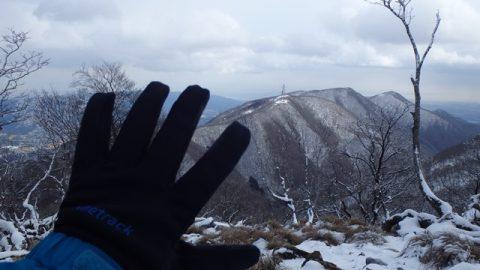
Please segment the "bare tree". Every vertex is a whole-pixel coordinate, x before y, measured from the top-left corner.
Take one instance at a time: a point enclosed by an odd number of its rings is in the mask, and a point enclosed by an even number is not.
[[[112,128],[112,132],[114,135],[118,134],[121,124],[126,116],[131,105],[136,97],[136,92],[135,83],[130,79],[129,79],[120,63],[103,61],[102,63],[89,66],[84,65],[74,73],[74,79],[71,84],[71,86],[89,93],[115,93],[116,97],[114,107]]]
[[[79,90],[75,92],[66,94],[60,94],[55,91],[46,91],[44,90],[39,92],[34,96],[33,103],[33,118],[34,120],[46,134],[47,143],[52,145],[55,147],[68,144],[75,141],[80,125],[82,115],[89,95],[85,91]]]
[[[315,136],[306,128],[301,128],[293,132],[294,139],[298,144],[299,149],[303,156],[302,168],[300,167],[304,172],[299,174],[303,177],[302,181],[295,182],[295,189],[297,189],[298,196],[297,211],[299,213],[306,212],[307,224],[312,224],[315,218],[318,218],[321,213],[329,212],[330,214],[332,209],[328,209],[331,202],[330,198],[326,198],[328,193],[326,190],[325,183],[327,180],[325,174],[320,168],[324,159],[327,155],[327,151],[324,145],[314,140]]]
[[[274,191],[270,190],[271,195],[276,199],[283,203],[291,210],[292,218],[292,224],[296,225],[297,223],[298,225],[297,212],[294,200],[289,193],[291,189],[287,187],[286,181],[285,177],[284,177],[280,175],[282,191],[283,194],[281,195],[276,194]]]
[[[24,79],[33,73],[48,65],[49,60],[44,58],[43,53],[36,51],[31,51],[25,52],[23,48],[24,43],[28,40],[28,33],[24,32],[17,32],[11,29],[7,34],[3,35],[0,40],[0,131],[4,127],[8,125],[25,119],[25,115],[21,113],[26,109],[27,104],[17,90],[23,83]],[[17,100],[13,99],[17,96]]]
[[[87,91],[105,93],[116,93],[135,90],[135,83],[128,78],[120,63],[110,62],[105,61],[100,64],[89,66],[84,65],[73,74],[75,78],[71,84],[74,87],[87,90]]]
[[[472,176],[475,186],[473,190],[474,195],[470,196],[469,202],[467,206],[467,210],[463,214],[464,217],[472,223],[476,225],[480,226],[480,189],[479,191],[480,185],[480,149],[475,157],[475,163],[468,172]]]
[[[472,180],[473,183],[474,181],[474,188],[472,189],[473,195],[475,195],[480,194],[480,149],[476,149],[473,155],[474,155],[473,159],[472,164],[467,171],[470,176],[471,176]]]
[[[54,90],[45,90],[37,92],[34,96],[33,103],[33,119],[42,129],[45,133],[49,144],[56,146],[62,146],[75,141],[80,126],[81,116],[88,100],[91,94],[98,93],[115,93],[115,103],[113,113],[113,126],[112,130],[113,136],[117,136],[120,126],[139,92],[135,89],[135,83],[129,79],[119,63],[102,62],[101,64],[89,66],[82,66],[79,70],[74,73],[74,78],[70,86],[77,88],[75,91],[61,94]]]
[[[374,3],[383,6],[391,12],[403,25],[414,53],[415,61],[415,75],[411,77],[415,98],[414,112],[412,114],[413,118],[412,137],[412,147],[414,158],[413,158],[417,178],[422,192],[426,199],[439,215],[444,215],[452,213],[453,210],[451,205],[447,202],[442,200],[436,196],[429,186],[422,170],[422,165],[420,153],[420,141],[421,97],[420,88],[422,67],[434,43],[436,34],[440,25],[441,19],[439,12],[436,13],[436,18],[434,27],[432,31],[430,39],[424,51],[422,53],[418,48],[417,43],[411,30],[412,16],[411,0],[377,0],[372,2]]]
[[[369,115],[364,119],[359,120],[353,129],[353,133],[356,137],[355,141],[359,146],[357,151],[344,151],[343,155],[350,161],[349,169],[341,168],[344,173],[348,171],[356,175],[352,177],[335,177],[335,183],[347,194],[349,198],[360,211],[366,221],[372,224],[387,219],[392,211],[391,206],[398,198],[407,191],[410,166],[406,165],[406,145],[402,139],[403,134],[400,122],[408,110],[408,106],[387,111],[382,109]],[[351,214],[346,208],[346,213]],[[345,202],[344,207],[348,208]]]
[[[410,78],[413,87],[415,98],[413,117],[412,140],[413,163],[420,190],[425,198],[440,217],[439,219],[431,215],[427,219],[429,224],[447,221],[455,226],[458,231],[464,234],[474,237],[480,237],[480,227],[466,217],[454,212],[451,204],[441,199],[432,191],[427,182],[422,167],[422,162],[420,154],[420,142],[421,96],[420,92],[421,74],[422,68],[429,53],[434,43],[436,34],[439,28],[441,19],[438,11],[436,14],[436,20],[429,40],[424,51],[420,52],[411,30],[412,16],[411,0],[375,0],[369,2],[380,5],[388,10],[402,23],[414,53],[415,61],[415,75]],[[401,213],[396,214],[387,220],[383,225],[384,229],[388,231],[405,218],[413,218],[419,221],[429,215],[425,213],[418,213],[412,210],[408,209]],[[473,201],[472,206],[477,204]],[[476,198],[478,203],[478,195]]]
[[[2,203],[0,207],[0,236],[2,240],[0,244],[0,259],[25,255],[38,240],[42,239],[52,229],[58,206],[64,195],[64,186],[66,182],[65,170],[58,161],[56,153],[41,151],[33,153],[23,153],[2,148],[0,165],[2,172],[0,179],[0,196]]]

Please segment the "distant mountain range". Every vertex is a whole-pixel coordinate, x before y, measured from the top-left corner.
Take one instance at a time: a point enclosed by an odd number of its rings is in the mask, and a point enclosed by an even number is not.
[[[200,125],[204,124],[210,121],[215,117],[221,113],[237,106],[241,105],[244,102],[239,100],[224,97],[216,95],[211,95],[208,103],[204,111],[200,121]],[[165,102],[163,110],[164,112],[168,112],[175,101],[176,101],[180,94],[180,92],[171,92],[168,96]]]
[[[251,142],[246,152],[237,166],[236,171],[227,181],[249,183],[253,188],[249,191],[260,190],[265,194],[271,190],[280,190],[281,179],[288,179],[294,187],[302,185],[306,178],[306,163],[310,174],[316,175],[316,181],[323,181],[322,176],[331,166],[331,162],[335,162],[336,149],[344,149],[355,151],[359,146],[355,139],[353,128],[359,120],[381,109],[387,111],[399,107],[412,106],[412,103],[396,92],[388,92],[371,97],[364,96],[350,88],[336,88],[332,89],[293,92],[283,95],[250,101],[222,113],[196,130],[183,171],[187,169],[213,142],[230,122],[237,121],[248,127],[252,134]],[[422,151],[425,157],[430,157],[448,148],[463,142],[480,133],[480,125],[473,124],[444,112],[432,111],[423,109],[421,139],[423,143]],[[410,143],[412,117],[407,111],[400,123],[406,145]]]
[[[480,124],[480,103],[466,102],[427,102],[423,102],[423,107],[440,114],[447,112],[451,115],[462,119],[468,122],[476,124]],[[238,106],[242,105],[245,101],[225,97],[216,95],[211,95],[210,100],[201,118],[200,125],[206,124],[221,113]],[[26,121],[5,127],[4,132],[8,134],[21,135],[27,134],[37,127],[29,121]],[[171,92],[166,100],[163,111],[168,112],[173,104],[180,94],[180,92]],[[411,103],[399,94],[393,95],[396,92],[388,92],[381,95],[389,93],[398,98],[404,103]],[[292,93],[302,93],[302,91]]]
[[[294,187],[304,185],[307,174],[313,175],[316,181],[325,181],[325,173],[335,159],[339,148],[354,152],[360,148],[355,138],[353,127],[361,120],[381,110],[388,112],[400,108],[412,108],[412,102],[395,92],[387,92],[370,97],[365,96],[350,88],[334,88],[332,89],[293,92],[282,95],[245,102],[213,95],[201,119],[201,124],[196,131],[181,170],[184,173],[206,150],[228,125],[234,121],[238,121],[248,127],[252,134],[251,143],[235,170],[221,188],[233,188],[235,192],[218,192],[217,196],[237,196],[239,201],[249,201],[249,204],[241,203],[232,207],[225,205],[224,212],[231,208],[242,212],[241,207],[250,207],[244,211],[251,214],[253,209],[262,203],[273,216],[276,210],[285,208],[272,205],[271,190],[278,190],[282,179],[288,179]],[[472,123],[443,111],[422,109],[422,123],[421,137],[424,157],[436,157],[451,147],[467,142],[473,137],[480,134],[480,125]],[[39,128],[31,123],[27,122],[7,127],[6,132],[33,141]],[[410,142],[412,119],[411,115],[407,112],[399,122],[406,145]],[[180,93],[175,92],[170,94],[165,104],[164,111],[168,111]],[[237,200],[229,198],[229,202]]]
[[[476,102],[429,102],[427,101],[422,103],[424,107],[432,110],[445,111],[452,115],[463,119],[469,122],[473,123],[480,124],[480,101]]]
[[[435,154],[443,150],[460,143],[480,133],[479,127],[480,125],[472,123],[458,117],[452,115],[443,110],[436,110],[434,111],[423,109],[421,115],[421,132],[423,148],[424,147],[428,154]],[[378,106],[384,108],[395,108],[401,106],[413,107],[413,103],[396,92],[385,92],[385,93],[371,97],[370,99]],[[409,115],[405,115],[403,123],[406,127],[410,127],[412,124],[412,117]]]

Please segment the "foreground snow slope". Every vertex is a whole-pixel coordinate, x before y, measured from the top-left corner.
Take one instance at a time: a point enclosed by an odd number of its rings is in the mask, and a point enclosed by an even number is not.
[[[410,257],[402,256],[402,251],[406,244],[406,241],[400,237],[386,236],[387,242],[383,245],[378,246],[370,244],[360,245],[346,243],[336,246],[327,246],[324,242],[307,240],[296,247],[309,252],[320,251],[325,261],[334,262],[340,269],[405,269],[429,269],[433,268],[421,263],[417,257]],[[304,260],[300,258],[282,261],[281,265],[287,269],[305,269],[318,270],[325,268],[318,263],[310,260],[303,268],[301,266]],[[480,269],[480,264],[470,263],[459,263],[452,267],[444,268],[454,270],[476,270]],[[375,264],[373,263],[366,265],[367,258],[372,258],[385,263],[386,265]]]
[[[436,269],[467,270],[480,269],[479,260],[473,260],[471,248],[459,249],[460,245],[446,241],[442,242],[442,238],[450,229],[444,226],[443,231],[423,229],[414,230],[402,236],[396,236],[384,234],[377,228],[345,222],[326,222],[320,221],[313,225],[307,225],[291,227],[274,224],[267,224],[260,226],[248,226],[240,223],[235,225],[226,223],[216,222],[212,219],[198,218],[189,234],[185,235],[185,240],[194,244],[231,243],[240,244],[253,244],[261,250],[262,258],[274,258],[277,264],[276,269],[289,270],[299,269],[310,270],[333,269],[324,267],[319,260],[307,260],[298,253],[313,254],[317,250],[321,255],[320,260],[334,264],[340,269],[393,269],[397,270],[418,269]],[[420,261],[431,250],[429,248],[438,244],[447,253],[436,253],[439,257],[432,260],[442,260],[448,257],[449,265],[442,267]],[[273,269],[258,265],[254,270]],[[431,242],[425,241],[423,236],[428,236]],[[416,240],[418,244],[411,244]]]

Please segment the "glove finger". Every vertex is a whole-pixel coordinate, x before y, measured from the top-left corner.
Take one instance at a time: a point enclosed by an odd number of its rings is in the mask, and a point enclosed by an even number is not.
[[[72,176],[105,158],[106,158],[109,149],[110,133],[112,118],[112,113],[115,96],[113,93],[95,93],[90,99],[87,105],[82,119],[77,141],[73,165],[72,166]]]
[[[147,162],[147,166],[153,169],[151,173],[155,175],[159,178],[164,179],[171,182],[163,184],[167,185],[173,183],[177,172],[200,118],[209,98],[209,91],[198,86],[194,85],[187,88],[180,96],[174,104],[161,129],[153,141],[148,153]],[[157,168],[160,163],[162,166],[162,171]]]
[[[257,247],[250,245],[223,245],[201,246],[194,246],[184,242],[180,241],[175,250],[176,255],[172,265],[172,269],[177,270],[218,270],[245,270],[257,263],[260,256],[260,252]]]
[[[248,146],[250,139],[250,133],[247,128],[237,122],[233,122],[222,134],[198,162],[181,178],[174,185],[171,192],[173,203],[180,207],[184,207],[183,211],[178,211],[179,219],[186,223],[190,222],[194,218],[209,199],[217,188],[233,169]],[[183,224],[186,228],[191,224]]]
[[[135,102],[127,116],[114,144],[110,153],[110,160],[120,166],[133,166],[137,164],[145,152],[151,140],[152,135],[155,129],[161,109],[169,91],[169,87],[159,82],[151,82],[141,94]]]

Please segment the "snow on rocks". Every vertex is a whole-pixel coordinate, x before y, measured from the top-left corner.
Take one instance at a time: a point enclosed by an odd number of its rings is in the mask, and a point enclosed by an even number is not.
[[[201,234],[193,233],[189,233],[191,234],[186,234],[183,238],[184,241],[191,244],[198,244],[199,242],[203,237]]]
[[[388,264],[379,259],[374,258],[370,257],[367,257],[366,260],[366,265],[373,264],[384,266],[387,266]]]
[[[465,218],[472,223],[479,225],[480,225],[480,194],[476,194],[476,195],[471,196],[469,204],[467,208],[468,209],[463,215],[464,219]]]
[[[450,270],[476,270],[480,269],[480,264],[473,264],[462,262],[450,268]]]
[[[369,264],[369,269],[396,269],[400,267],[404,269],[421,269],[421,263],[415,258],[407,258],[399,257],[404,242],[397,237],[390,237],[384,245],[379,246],[371,244],[366,244],[361,246],[350,243],[345,243],[335,246],[330,246],[321,241],[316,241],[308,240],[297,246],[298,248],[309,252],[318,251],[322,254],[324,260],[332,262],[342,269],[364,269],[367,264],[367,258],[374,258],[379,261],[383,262],[387,265],[380,268],[371,266]],[[301,262],[293,265],[289,263],[289,270],[300,269]],[[319,270],[323,268],[315,268]]]
[[[298,269],[310,269],[314,270],[331,269],[444,269],[464,270],[478,269],[479,264],[480,248],[475,243],[469,242],[471,237],[456,238],[444,233],[454,227],[446,222],[438,223],[434,216],[427,214],[405,212],[405,218],[400,223],[401,230],[394,235],[381,233],[378,228],[371,227],[353,222],[335,220],[321,221],[311,225],[284,226],[279,224],[247,225],[243,223],[229,226],[217,226],[213,221],[203,230],[211,236],[202,235],[208,239],[207,244],[254,244],[261,252],[263,261],[275,262],[277,269],[291,270]],[[192,234],[183,236],[193,243],[206,243],[199,235]],[[420,224],[429,224],[428,228],[421,228]],[[439,263],[430,258],[438,258]],[[215,236],[210,235],[216,230]],[[252,269],[265,269],[260,267]]]
[[[265,239],[261,238],[252,243],[255,246],[259,249],[262,255],[266,255],[268,254],[268,250],[267,247],[268,243]]]
[[[0,232],[5,231],[10,236],[10,240],[12,243],[14,248],[18,250],[22,249],[25,241],[25,238],[23,234],[21,234],[15,226],[13,222],[8,221],[0,219]],[[5,235],[3,238],[2,236],[2,242],[6,239]],[[6,242],[5,247],[6,247],[10,246]]]
[[[210,217],[209,218],[199,217],[200,218],[195,218],[195,221],[193,225],[191,226],[197,227],[199,228],[203,226],[207,226],[213,223],[214,219]]]

